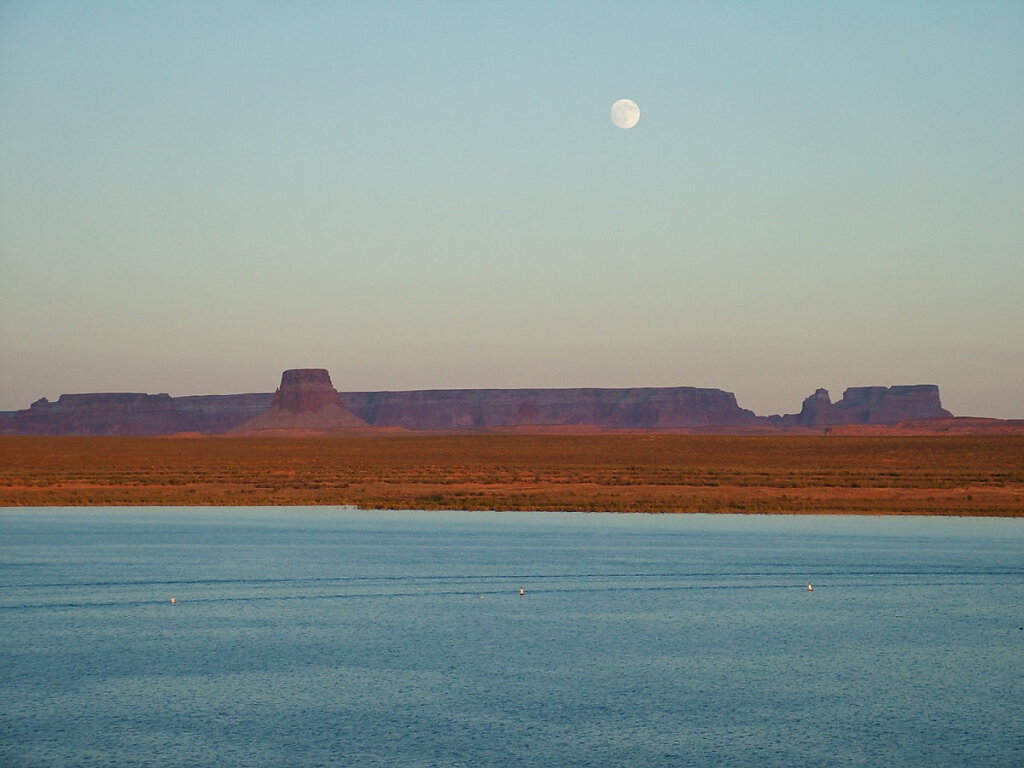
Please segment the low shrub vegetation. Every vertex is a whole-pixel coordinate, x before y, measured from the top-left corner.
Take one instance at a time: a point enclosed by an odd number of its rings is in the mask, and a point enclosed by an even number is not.
[[[652,434],[555,435],[415,434],[406,436],[321,438],[246,438],[0,437],[0,505],[354,505],[369,508],[613,511],[617,512],[812,513],[1024,516],[1024,436],[828,436],[707,436]]]

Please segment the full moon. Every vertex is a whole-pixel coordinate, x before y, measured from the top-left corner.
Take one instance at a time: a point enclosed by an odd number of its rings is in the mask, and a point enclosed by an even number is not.
[[[640,110],[637,104],[631,99],[619,99],[612,106],[610,112],[611,121],[618,127],[624,129],[629,129],[635,126],[638,122],[640,118]]]

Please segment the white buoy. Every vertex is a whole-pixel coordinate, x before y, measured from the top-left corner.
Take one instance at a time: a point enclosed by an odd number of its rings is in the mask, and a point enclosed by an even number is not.
[[[526,595],[525,594],[525,589],[521,587],[520,587],[519,591],[519,595],[522,596]]]
[[[814,588],[812,584],[808,583],[807,587],[807,591],[809,592],[813,592]]]
[[[172,596],[169,601],[171,605],[175,605],[176,603],[176,598]]]

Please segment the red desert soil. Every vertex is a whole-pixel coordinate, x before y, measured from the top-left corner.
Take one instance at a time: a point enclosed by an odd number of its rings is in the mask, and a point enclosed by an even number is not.
[[[252,438],[0,437],[0,506],[123,505],[355,505],[366,508],[542,510],[637,512],[798,513],[1024,516],[1024,436],[745,436],[638,434],[617,435],[394,434],[322,438]]]
[[[920,419],[903,422],[892,425],[872,425],[862,424],[838,425],[827,428],[827,433],[833,435],[864,436],[874,435],[883,436],[909,436],[935,434],[946,435],[1024,435],[1024,420],[1007,420],[973,417],[953,417],[949,418]]]

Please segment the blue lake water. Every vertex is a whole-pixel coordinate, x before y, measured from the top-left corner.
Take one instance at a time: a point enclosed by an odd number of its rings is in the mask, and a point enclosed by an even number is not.
[[[560,513],[375,512],[333,508],[99,509],[0,509],[0,766],[27,766],[971,766],[1024,766],[1024,520],[943,518],[615,515]]]

